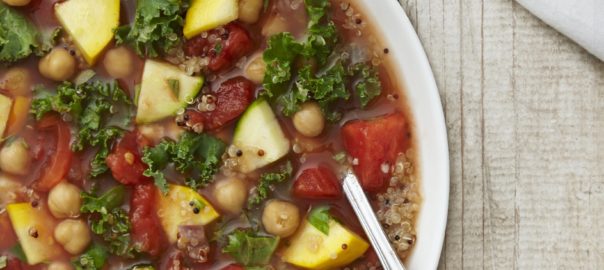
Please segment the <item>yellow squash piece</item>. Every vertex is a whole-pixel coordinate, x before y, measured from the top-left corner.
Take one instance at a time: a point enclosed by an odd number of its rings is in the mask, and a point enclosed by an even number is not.
[[[313,226],[307,221],[303,222],[297,233],[293,237],[290,245],[281,256],[284,261],[300,267],[311,269],[333,269],[347,265],[357,259],[365,253],[369,246],[366,241],[337,222],[331,219],[329,226],[329,235],[324,234]]]
[[[54,226],[49,226],[52,222],[52,217],[44,210],[39,207],[35,208],[29,203],[16,203],[10,204],[6,207],[8,213],[14,230],[19,240],[19,242],[27,258],[27,262],[31,265],[51,261],[61,254],[61,246],[54,240],[53,233]]]
[[[3,138],[3,135],[5,131],[13,103],[11,99],[5,96],[0,94],[0,139]]]
[[[172,244],[177,241],[178,225],[205,225],[220,217],[218,213],[207,200],[194,190],[184,186],[170,185],[169,192],[164,196],[158,189],[158,203],[157,208],[160,221],[169,240]],[[199,210],[196,214],[195,207]]]
[[[238,0],[193,0],[186,16],[185,25],[183,31],[185,37],[189,39],[203,32],[217,27],[238,19],[239,11]]]
[[[93,65],[96,61],[99,55],[112,39],[114,35],[113,30],[118,27],[119,23],[120,5],[120,0],[69,0],[55,5],[55,13],[62,26],[72,38],[85,59],[89,65]]]

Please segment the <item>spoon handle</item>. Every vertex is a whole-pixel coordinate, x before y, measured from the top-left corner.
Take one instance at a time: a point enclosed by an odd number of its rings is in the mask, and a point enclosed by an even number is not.
[[[343,181],[343,189],[365,232],[378,256],[384,270],[405,270],[405,268],[390,244],[367,198],[355,175],[351,172],[348,172]]]

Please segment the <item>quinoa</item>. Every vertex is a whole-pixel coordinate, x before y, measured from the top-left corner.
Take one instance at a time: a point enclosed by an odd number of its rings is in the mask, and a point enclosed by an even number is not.
[[[377,209],[376,213],[393,247],[402,259],[404,259],[409,256],[410,252],[416,241],[415,221],[419,210],[421,201],[421,196],[419,192],[419,185],[414,167],[414,151],[411,149],[405,153],[401,153],[398,157],[396,163],[390,167],[392,173],[392,177],[386,192],[377,195]]]

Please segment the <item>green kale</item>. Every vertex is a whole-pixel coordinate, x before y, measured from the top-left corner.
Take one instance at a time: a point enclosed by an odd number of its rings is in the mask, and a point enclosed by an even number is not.
[[[227,253],[235,259],[239,263],[247,267],[259,266],[268,264],[274,252],[278,245],[279,241],[279,237],[260,236],[254,231],[238,229],[227,236],[228,240],[228,244],[224,247],[223,252]]]
[[[69,82],[64,82],[58,86],[55,93],[39,88],[35,89],[36,95],[32,103],[31,113],[38,119],[42,118],[45,114],[54,111],[73,121],[78,129],[75,139],[71,146],[73,151],[81,151],[88,147],[98,147],[98,151],[92,161],[90,176],[95,177],[107,171],[105,160],[110,151],[111,143],[123,134],[123,129],[128,128],[131,116],[132,103],[124,91],[115,83],[104,83],[97,81],[91,81],[79,85],[75,85]]]
[[[330,208],[329,206],[320,206],[322,207],[317,207],[313,208],[308,216],[308,220],[311,225],[326,235],[329,235],[329,223],[332,218],[329,212]]]
[[[180,137],[178,142],[166,140],[153,147],[144,149],[143,154],[142,161],[148,165],[148,169],[144,170],[144,175],[150,177],[154,178],[156,186],[165,194],[168,190],[168,185],[163,171],[168,164],[172,163],[177,171],[188,176],[184,181],[188,186],[194,189],[198,189],[204,187],[212,181],[214,176],[218,171],[222,154],[224,153],[226,146],[222,141],[208,134],[198,134],[187,132]]]
[[[289,161],[284,165],[276,172],[266,173],[262,174],[260,178],[259,183],[254,194],[248,199],[248,208],[252,208],[258,205],[268,197],[270,192],[273,185],[284,182],[290,179],[292,172],[292,166]]]
[[[182,28],[184,20],[181,15],[183,12],[183,4],[181,0],[138,0],[137,6],[133,25],[123,26],[116,29],[116,44],[126,43],[133,47],[136,52],[141,56],[156,57],[167,52],[181,42],[182,36]]]
[[[325,19],[327,14],[327,10],[330,6],[329,1],[323,0],[305,0],[306,11],[309,16],[308,31],[308,37],[303,49],[302,54],[307,58],[314,57],[320,65],[326,65],[327,60],[338,40],[336,27],[332,20],[326,23],[322,23]]]
[[[72,264],[76,270],[98,270],[102,269],[105,264],[108,257],[107,251],[101,246],[97,244],[93,243],[87,250],[87,251],[72,261]]]
[[[354,85],[353,84],[354,91],[359,99],[362,107],[366,107],[373,99],[381,94],[381,82],[379,78],[377,70],[369,64],[363,63],[358,63],[349,67],[349,75],[353,76],[357,79]]]
[[[82,201],[81,212],[91,214],[89,220],[91,231],[100,236],[108,244],[110,253],[120,256],[134,257],[135,248],[131,245],[130,236],[130,222],[127,213],[123,208],[119,207],[123,202],[125,190],[121,185],[111,189],[101,196],[97,197],[86,192],[82,193]]]
[[[268,97],[272,97],[280,92],[288,84],[292,77],[292,73],[293,63],[302,49],[302,45],[296,42],[290,33],[281,33],[270,37],[267,48],[262,55],[267,67],[266,73],[263,82]]]
[[[34,25],[23,15],[14,9],[1,2],[0,3],[0,62],[7,64],[13,63],[27,57],[37,50],[41,45],[39,41],[40,34]]]
[[[317,101],[326,117],[330,121],[336,121],[341,117],[340,113],[331,108],[333,104],[339,100],[348,100],[351,94],[346,90],[345,81],[346,73],[342,64],[338,62],[319,76],[313,74],[310,66],[306,66],[301,69],[295,82],[295,86],[287,94],[280,97],[278,101],[283,107],[283,113],[287,116],[291,116],[299,110],[300,105],[310,99]]]

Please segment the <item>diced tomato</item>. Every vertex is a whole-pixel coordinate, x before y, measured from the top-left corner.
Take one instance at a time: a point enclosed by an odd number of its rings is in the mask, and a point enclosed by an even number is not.
[[[245,270],[245,268],[244,267],[237,264],[230,264],[226,266],[221,269],[222,270]]]
[[[342,193],[341,190],[340,185],[335,174],[329,168],[321,165],[317,167],[309,168],[304,170],[295,181],[293,185],[293,194],[297,197],[311,199],[335,199],[340,197]]]
[[[132,225],[131,232],[132,239],[135,245],[139,247],[141,251],[146,252],[154,256],[158,255],[162,249],[164,241],[163,232],[155,209],[156,197],[156,188],[153,183],[147,183],[134,186],[131,198],[129,217]]]
[[[187,56],[194,56],[209,57],[210,61],[208,67],[210,71],[215,72],[223,71],[231,67],[242,57],[251,52],[254,48],[254,43],[248,31],[238,23],[235,22],[227,24],[222,30],[215,29],[208,32],[205,36],[199,35],[187,41],[184,46],[184,51]]]
[[[141,159],[142,155],[140,149],[141,143],[139,134],[135,131],[126,134],[113,149],[112,153],[108,155],[106,162],[111,171],[114,178],[119,182],[126,185],[143,183],[150,180],[142,174],[147,168],[146,164],[143,163]]]
[[[408,125],[404,116],[400,113],[394,113],[370,120],[356,120],[346,123],[342,128],[342,135],[344,146],[350,156],[354,159],[353,164],[354,170],[362,185],[366,191],[375,192],[383,190],[387,185],[391,176],[390,168],[396,161],[398,154],[406,151],[410,145],[410,134]],[[383,169],[384,166],[388,166],[388,170]]]
[[[44,168],[39,178],[34,186],[35,189],[46,192],[53,188],[57,184],[65,177],[70,167],[72,156],[73,154],[70,149],[71,133],[69,126],[61,120],[59,116],[54,114],[49,114],[39,121],[37,125],[38,130],[46,131],[47,130],[56,132],[57,143],[54,153],[50,154],[50,158]]]
[[[232,78],[222,83],[220,87],[212,94],[215,98],[215,110],[202,112],[190,108],[186,113],[184,119],[192,126],[198,123],[202,123],[205,130],[213,130],[221,128],[241,115],[252,101],[254,97],[254,93],[255,87],[254,83],[243,77],[239,76],[239,77]]]

